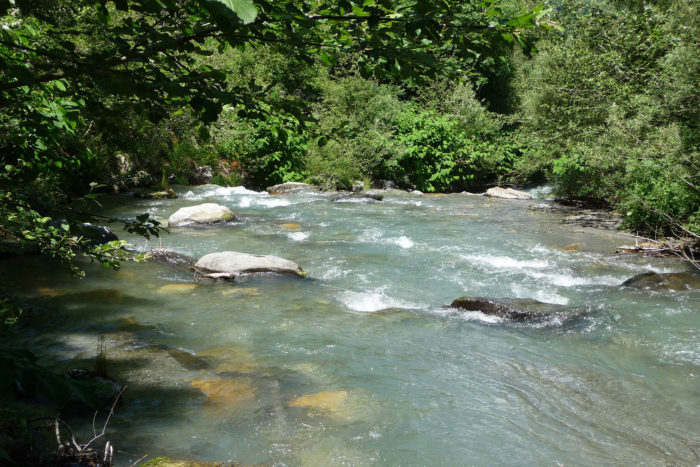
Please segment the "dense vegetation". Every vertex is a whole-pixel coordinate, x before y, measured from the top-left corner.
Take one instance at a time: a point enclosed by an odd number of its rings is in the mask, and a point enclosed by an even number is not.
[[[480,191],[493,184],[528,184],[551,180],[560,196],[610,206],[624,213],[627,227],[644,234],[698,236],[700,222],[698,131],[698,5],[690,0],[647,2],[568,0],[535,6],[526,2],[473,1],[451,6],[422,1],[334,2],[169,1],[99,2],[68,0],[60,2],[5,2],[0,57],[4,72],[0,85],[1,114],[0,151],[3,161],[1,202],[4,237],[67,260],[84,253],[110,265],[120,260],[119,244],[94,246],[80,223],[94,218],[88,214],[93,193],[134,184],[188,183],[198,165],[213,166],[218,184],[243,184],[258,189],[284,181],[307,181],[332,189],[346,189],[359,180],[368,186],[389,180],[401,187],[427,191]],[[127,222],[130,228],[146,235],[157,234],[158,223],[145,217]]]

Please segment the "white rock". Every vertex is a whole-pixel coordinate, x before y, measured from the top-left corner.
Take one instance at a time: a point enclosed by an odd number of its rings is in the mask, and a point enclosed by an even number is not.
[[[182,208],[171,215],[168,221],[168,226],[171,227],[183,226],[195,224],[212,224],[236,219],[234,215],[227,207],[214,203],[205,203],[199,205]]]
[[[269,255],[256,255],[231,251],[224,251],[206,255],[200,259],[195,264],[195,269],[208,273],[207,277],[216,279],[229,278],[233,278],[240,274],[261,272],[266,273],[289,274],[301,277],[305,277],[306,275],[299,265],[289,260],[275,256]]]
[[[495,187],[487,189],[486,196],[507,199],[518,199],[522,200],[533,199],[531,195],[525,192],[517,190],[510,188]]]

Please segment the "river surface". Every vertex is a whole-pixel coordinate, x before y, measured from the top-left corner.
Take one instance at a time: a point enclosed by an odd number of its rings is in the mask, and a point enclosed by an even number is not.
[[[118,451],[118,462],[125,466],[143,455],[273,465],[598,465],[607,464],[698,465],[700,450],[700,292],[649,292],[620,288],[621,282],[643,271],[672,272],[690,270],[681,260],[614,255],[615,247],[635,240],[618,234],[562,224],[563,213],[530,211],[531,201],[500,200],[462,194],[432,196],[392,191],[380,203],[335,202],[322,193],[281,196],[210,185],[180,188],[178,200],[142,200],[124,195],[103,198],[103,214],[126,217],[147,211],[165,221],[177,208],[211,201],[230,207],[240,221],[208,229],[176,229],[151,242],[117,231],[141,250],[160,246],[196,257],[223,250],[276,255],[298,262],[309,278],[252,276],[236,282],[197,282],[187,269],[149,263],[125,263],[119,272],[86,263],[87,279],[75,280],[61,268],[32,258],[2,262],[2,279],[37,307],[28,341],[46,358],[89,367],[101,333],[106,341],[110,372],[128,387],[109,424],[108,436]],[[474,312],[460,313],[445,306],[464,295],[498,298],[531,298],[580,310],[574,318],[533,324],[508,322]],[[92,438],[91,415],[69,420],[80,438]]]

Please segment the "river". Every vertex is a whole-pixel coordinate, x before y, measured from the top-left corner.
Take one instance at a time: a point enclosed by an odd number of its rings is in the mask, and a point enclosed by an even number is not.
[[[562,224],[563,213],[531,211],[532,201],[501,200],[463,194],[425,195],[392,191],[380,203],[335,202],[326,194],[305,193],[283,196],[210,185],[180,188],[178,200],[143,200],[124,195],[103,198],[103,214],[129,217],[147,211],[165,221],[177,208],[212,201],[232,208],[240,220],[224,226],[202,229],[179,228],[149,242],[117,230],[141,250],[160,245],[194,257],[225,250],[282,256],[300,264],[309,277],[250,277],[234,282],[197,282],[187,269],[149,263],[125,263],[119,272],[86,263],[87,279],[75,280],[62,268],[31,257],[2,262],[2,279],[37,308],[28,342],[48,363],[90,366],[99,333],[105,336],[111,374],[128,388],[109,425],[108,435],[118,451],[117,460],[125,465],[143,455],[275,465],[484,465],[699,464],[700,444],[700,292],[657,292],[620,288],[621,282],[644,271],[671,272],[691,270],[680,260],[614,255],[615,247],[635,240],[611,232]],[[445,305],[461,296],[532,298],[581,310],[576,318],[527,324],[450,309]],[[69,420],[79,436],[91,438],[91,416]]]

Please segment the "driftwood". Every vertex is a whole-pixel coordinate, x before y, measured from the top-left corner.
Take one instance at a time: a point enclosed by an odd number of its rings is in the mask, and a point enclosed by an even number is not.
[[[700,270],[700,242],[691,239],[687,240],[681,239],[670,239],[663,241],[655,240],[635,235],[630,235],[637,239],[634,245],[620,246],[616,249],[616,253],[623,254],[633,253],[657,257],[662,257],[675,256],[689,262]],[[639,239],[645,240],[639,243]]]

